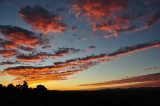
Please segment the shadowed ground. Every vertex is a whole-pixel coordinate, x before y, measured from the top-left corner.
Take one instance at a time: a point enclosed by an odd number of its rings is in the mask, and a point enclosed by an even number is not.
[[[140,105],[147,106],[145,105],[156,106],[160,106],[160,88],[141,88],[121,89],[110,89],[91,91],[50,91],[46,89],[43,85],[38,85],[37,88],[31,89],[33,88],[28,88],[27,82],[23,82],[25,83],[22,85],[18,85],[14,86],[10,83],[6,88],[2,85],[0,85],[0,102],[1,106],[62,106],[82,106],[89,105],[87,106],[95,105],[99,106],[116,105],[133,105],[135,106]]]

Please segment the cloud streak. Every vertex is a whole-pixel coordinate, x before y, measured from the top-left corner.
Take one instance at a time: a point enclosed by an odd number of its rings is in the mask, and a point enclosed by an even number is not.
[[[17,61],[26,63],[27,62],[33,62],[31,63],[35,62],[39,62],[49,58],[54,58],[54,59],[63,57],[69,55],[77,53],[81,51],[80,49],[70,48],[59,48],[58,50],[53,53],[41,52],[34,54],[20,54],[16,56]]]
[[[132,87],[145,87],[143,86],[148,87],[159,87],[160,85],[159,86],[160,78],[160,73],[155,73],[157,74],[147,74],[149,75],[136,76],[128,78],[117,80],[103,82],[88,84],[78,85],[81,86],[110,86],[115,87],[115,86],[119,87],[123,87],[127,88]],[[150,83],[155,83],[153,84]]]

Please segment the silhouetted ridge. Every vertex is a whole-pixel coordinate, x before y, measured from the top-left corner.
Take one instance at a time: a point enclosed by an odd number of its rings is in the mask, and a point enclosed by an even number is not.
[[[0,85],[0,106],[87,106],[85,105],[90,106],[94,105],[99,106],[122,105],[133,106],[131,105],[137,106],[139,105],[144,106],[148,105],[153,106],[160,106],[160,99],[159,101],[160,95],[160,88],[156,87],[142,88],[119,89],[108,89],[89,91],[55,91],[47,90],[46,86],[41,85],[37,85],[37,87],[35,88],[30,88],[29,89],[28,84],[25,80],[23,84],[24,85],[18,85],[14,86],[13,84],[10,84],[6,87],[1,84]]]

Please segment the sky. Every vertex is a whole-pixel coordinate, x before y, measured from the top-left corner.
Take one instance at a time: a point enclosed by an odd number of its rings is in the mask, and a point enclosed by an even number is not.
[[[22,84],[24,80],[28,82],[30,87],[36,87],[37,84],[42,84],[50,90],[91,90],[113,88],[158,87],[160,82],[160,29],[160,0],[0,0],[0,83],[7,86],[9,83],[18,84]]]

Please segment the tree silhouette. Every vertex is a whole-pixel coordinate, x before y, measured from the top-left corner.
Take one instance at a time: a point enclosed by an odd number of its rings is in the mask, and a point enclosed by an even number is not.
[[[36,90],[42,92],[47,91],[47,88],[43,85],[37,85]]]
[[[15,88],[13,84],[10,84],[6,87],[10,89]]]
[[[7,89],[11,91],[16,90],[15,86],[13,84],[9,84],[7,87]]]
[[[3,85],[1,83],[0,85],[0,90],[4,89],[3,88]]]
[[[4,87],[2,86],[4,85],[0,84],[0,88]]]
[[[18,84],[17,86],[16,84],[16,88],[19,90],[22,90],[22,85]]]
[[[25,80],[22,86],[22,90],[27,91],[28,89],[28,84]],[[20,86],[19,85],[19,87],[20,87]]]

